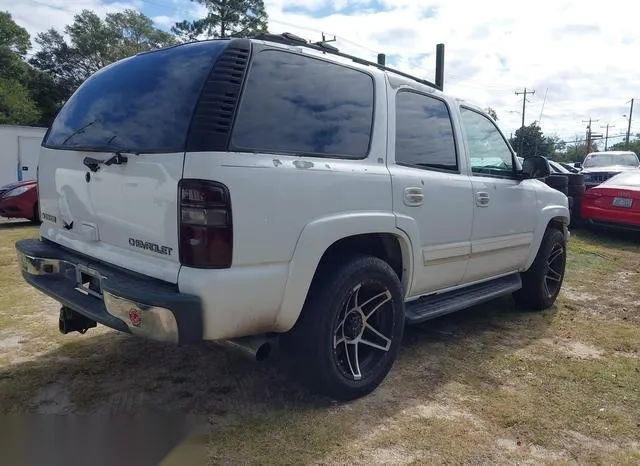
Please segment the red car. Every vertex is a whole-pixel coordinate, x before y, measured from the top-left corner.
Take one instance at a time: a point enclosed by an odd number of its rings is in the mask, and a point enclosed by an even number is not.
[[[37,180],[30,180],[13,183],[0,187],[0,217],[15,218],[25,218],[35,222],[39,222],[40,218],[38,206]]]
[[[583,219],[591,224],[628,229],[640,230],[640,169],[621,173],[610,178],[596,187],[586,190],[582,197],[581,214]]]

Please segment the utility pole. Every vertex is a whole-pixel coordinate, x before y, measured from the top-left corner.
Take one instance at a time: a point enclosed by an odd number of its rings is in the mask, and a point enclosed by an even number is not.
[[[588,122],[587,128],[586,139],[586,153],[585,155],[589,154],[591,151],[592,134],[591,129],[592,122],[596,122],[599,120],[592,120],[590,117],[589,120],[583,120],[584,123]]]
[[[522,157],[522,150],[524,134],[525,118],[525,114],[527,99],[526,100],[527,94],[531,94],[531,95],[535,94],[535,90],[529,90],[525,87],[523,91],[515,91],[515,95],[523,95],[522,121],[521,128],[521,135],[519,139],[519,146],[518,155]]]
[[[629,150],[629,145],[631,126],[632,118],[634,102],[634,101],[633,97],[631,100],[631,104],[628,122],[628,127],[626,135],[626,149]]]
[[[607,124],[606,126],[599,126],[602,128],[606,128],[605,137],[605,146],[604,150],[607,151],[608,147],[608,138],[609,128],[613,128],[616,126],[614,125]]]

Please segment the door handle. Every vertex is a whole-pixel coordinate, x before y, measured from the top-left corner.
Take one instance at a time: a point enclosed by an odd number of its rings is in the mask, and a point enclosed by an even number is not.
[[[404,189],[404,195],[403,200],[405,205],[410,206],[419,206],[423,204],[424,198],[422,188],[418,187],[408,187]]]
[[[490,198],[488,193],[486,192],[478,192],[476,195],[476,205],[480,207],[484,207],[488,206],[490,202]]]

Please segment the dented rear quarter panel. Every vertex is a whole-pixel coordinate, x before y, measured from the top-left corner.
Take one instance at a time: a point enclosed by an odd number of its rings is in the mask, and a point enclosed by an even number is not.
[[[196,294],[202,298],[205,306],[205,336],[219,338],[274,330],[286,291],[305,295],[322,254],[336,239],[336,223],[323,220],[335,217],[379,217],[384,214],[386,224],[393,227],[390,175],[384,162],[384,155],[371,156],[364,160],[344,160],[264,154],[228,153],[187,153],[185,160],[184,178],[200,178],[211,179],[225,184],[230,192],[233,223],[233,257],[231,269],[222,271],[193,270],[183,267],[180,273],[179,284],[181,291]],[[296,271],[305,278],[295,291],[287,286],[294,253],[304,268]],[[311,231],[316,241],[312,248],[296,253],[303,231],[307,234]],[[294,322],[303,304],[297,298],[294,305]],[[314,257],[309,261],[306,252]]]

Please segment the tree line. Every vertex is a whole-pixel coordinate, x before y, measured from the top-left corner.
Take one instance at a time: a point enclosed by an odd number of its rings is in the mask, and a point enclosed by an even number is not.
[[[134,54],[203,38],[248,37],[267,31],[268,19],[263,0],[193,0],[205,6],[207,11],[205,17],[194,20],[176,22],[169,32],[156,28],[151,18],[135,10],[107,14],[103,19],[90,10],[84,10],[74,16],[73,22],[59,31],[53,28],[36,36],[33,45],[29,33],[15,22],[9,12],[0,12],[0,124],[13,124],[49,126],[60,108],[82,82],[102,67]],[[538,123],[518,129],[509,141],[521,156],[543,155],[556,160],[571,162],[582,160],[586,154],[586,141],[574,144],[557,138],[545,136]],[[630,143],[629,149],[640,154],[640,133]],[[495,120],[499,120],[496,111],[489,107],[486,112]],[[626,149],[624,142],[611,146],[611,150]],[[597,150],[597,145],[592,144],[592,150]]]
[[[531,124],[515,131],[515,135],[508,141],[517,151],[522,140],[522,147],[521,156],[542,155],[557,161],[571,163],[584,160],[588,150],[592,152],[601,150],[600,144],[596,141],[592,141],[588,149],[586,139],[575,142],[562,140],[557,137],[548,137],[544,135],[542,130],[536,121]],[[619,142],[608,146],[607,151],[624,150],[630,150],[640,155],[640,134],[636,134],[635,137],[631,135],[628,148],[626,142]]]
[[[514,149],[518,151],[518,155],[523,157],[535,155],[541,155],[556,161],[571,163],[579,161],[583,161],[587,153],[587,140],[573,142],[562,140],[557,137],[553,137],[545,136],[538,122],[534,122],[529,125],[517,129],[514,134],[509,138],[509,142]],[[626,142],[621,142],[608,146],[606,150],[631,150],[640,156],[640,134],[636,134],[635,137],[630,137],[628,149]],[[499,120],[496,112],[493,108],[489,107],[485,110],[495,121]],[[596,140],[591,142],[590,151],[594,152],[599,150],[599,146]]]
[[[38,125],[48,127],[63,104],[81,83],[98,70],[111,63],[135,54],[202,38],[248,37],[267,31],[268,18],[263,0],[194,0],[206,7],[207,11],[205,17],[190,21],[179,21],[167,32],[155,27],[152,19],[140,12],[128,9],[121,12],[107,14],[103,19],[90,10],[84,10],[74,16],[73,23],[66,25],[61,32],[53,28],[37,35],[33,40],[35,47],[27,30],[16,23],[9,12],[0,12],[0,124]]]

